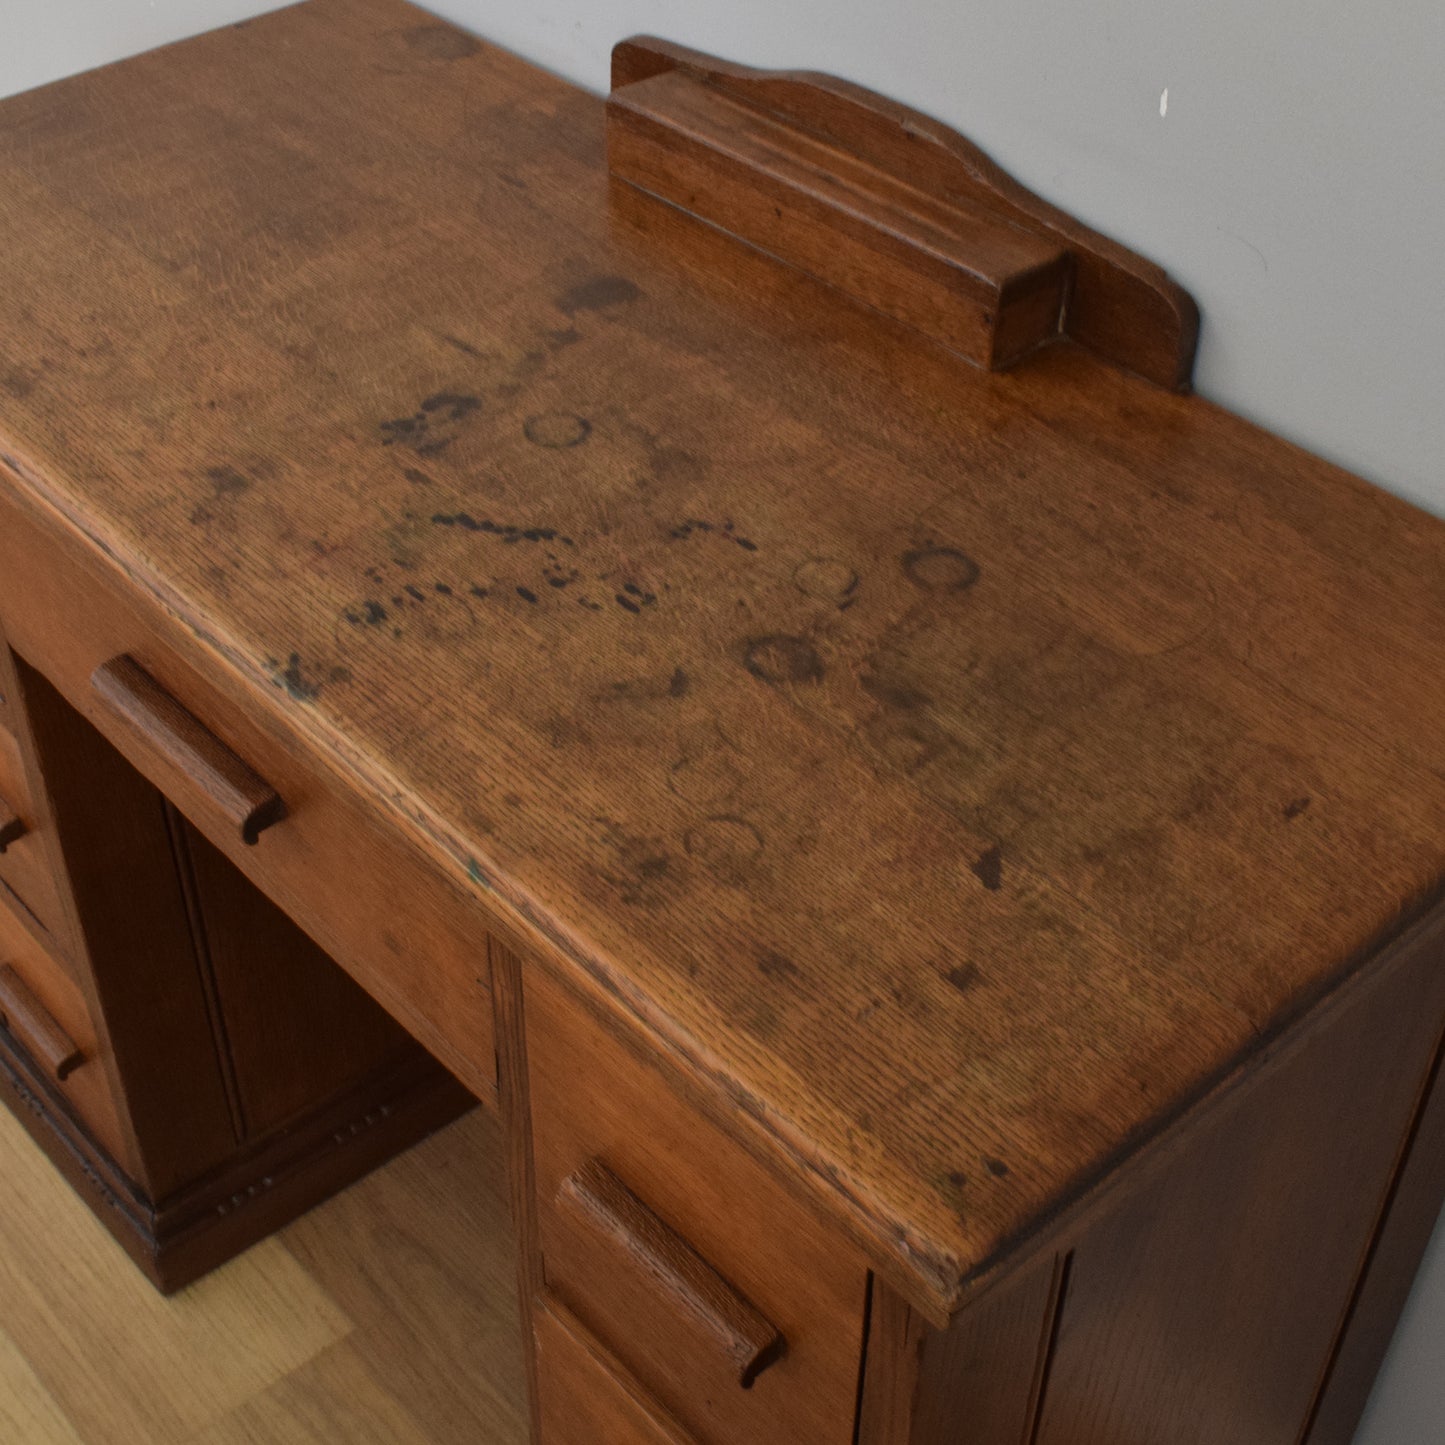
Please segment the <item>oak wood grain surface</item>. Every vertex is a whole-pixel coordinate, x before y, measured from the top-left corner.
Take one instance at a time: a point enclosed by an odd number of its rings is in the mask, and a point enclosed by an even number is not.
[[[650,36],[634,36],[613,47],[608,115],[609,172],[916,327],[980,365],[998,368],[1061,332],[1162,385],[1187,391],[1191,378],[1200,317],[1194,300],[1157,265],[1083,225],[1020,185],[967,139],[920,112],[837,77],[808,71],[759,71]],[[953,272],[940,291],[918,283],[946,256]],[[1062,291],[1036,287],[1063,262]],[[981,313],[968,305],[982,291],[989,303]]]
[[[602,102],[393,0],[315,1],[3,103],[0,127],[0,477],[70,522],[323,751],[405,812],[445,866],[588,972],[707,1078],[932,1317],[1333,986],[1434,897],[1445,868],[1445,525],[1196,398],[1169,394],[1063,343],[1002,376],[975,370],[905,329],[657,204],[616,199],[605,176]]]

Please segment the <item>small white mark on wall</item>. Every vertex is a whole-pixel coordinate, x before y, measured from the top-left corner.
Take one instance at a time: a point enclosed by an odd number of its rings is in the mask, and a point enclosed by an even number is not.
[[[1159,112],[1161,119],[1167,115],[1169,92],[1166,86],[1161,93],[1159,104]]]

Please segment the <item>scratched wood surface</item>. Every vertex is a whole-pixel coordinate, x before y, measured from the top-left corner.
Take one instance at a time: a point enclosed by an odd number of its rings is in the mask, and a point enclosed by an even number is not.
[[[811,281],[606,182],[601,102],[392,0],[315,1],[0,105],[0,446],[17,478],[89,533],[382,794],[396,798],[483,900],[525,914],[731,1096],[835,1200],[933,1313],[1352,969],[1367,949],[1430,901],[1445,869],[1445,526],[1198,399],[1167,394],[1063,344],[1011,374],[985,375]]]

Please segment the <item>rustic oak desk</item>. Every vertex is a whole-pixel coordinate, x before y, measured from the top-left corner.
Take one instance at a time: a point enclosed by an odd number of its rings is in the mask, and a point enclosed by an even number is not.
[[[0,105],[0,1059],[9,1102],[158,1284],[177,1287],[469,1104],[501,1110],[508,1133],[536,1420],[545,1444],[1344,1445],[1445,1189],[1445,1116],[1435,1084],[1445,1006],[1445,525],[1187,394],[1196,313],[1160,271],[1034,199],[942,127],[837,81],[754,74],[650,41],[620,46],[608,105],[393,0],[317,0]]]

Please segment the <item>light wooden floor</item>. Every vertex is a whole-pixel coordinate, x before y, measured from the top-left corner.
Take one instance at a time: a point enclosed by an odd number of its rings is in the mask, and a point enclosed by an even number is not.
[[[171,1300],[158,1296],[65,1185],[8,1112],[0,1107],[0,1441],[5,1445],[444,1445],[520,1445],[526,1439],[521,1358],[497,1125],[478,1110]]]

